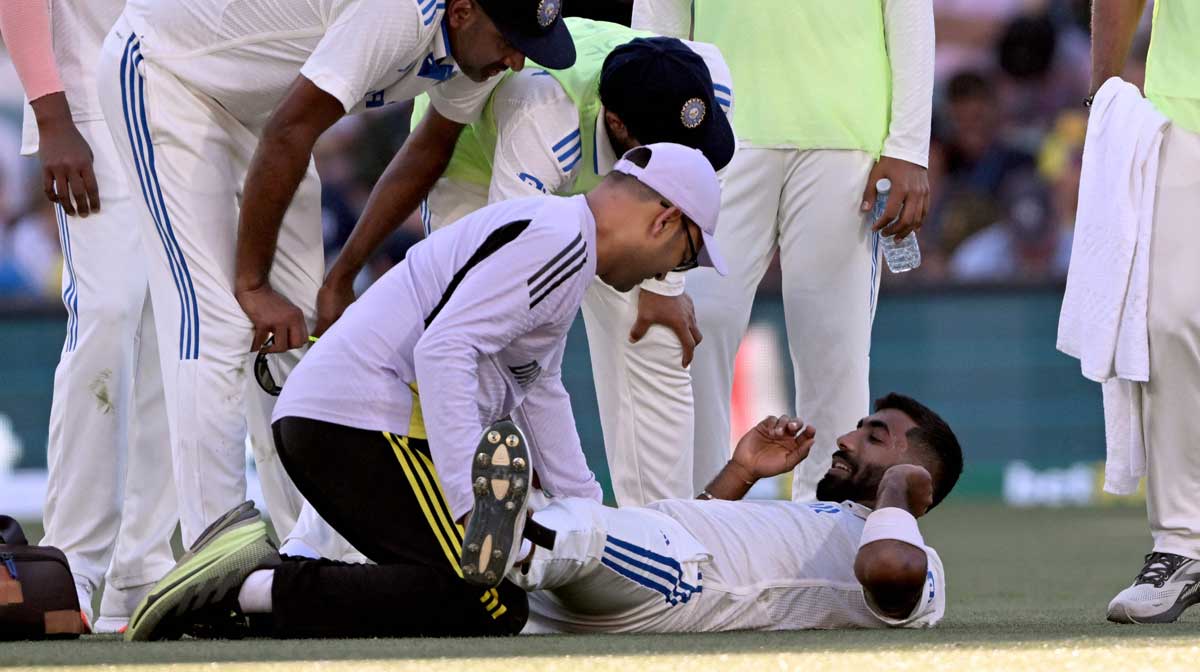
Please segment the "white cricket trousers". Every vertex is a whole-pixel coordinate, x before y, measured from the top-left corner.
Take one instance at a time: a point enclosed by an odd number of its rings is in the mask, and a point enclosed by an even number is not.
[[[700,490],[693,490],[693,403],[691,370],[682,367],[682,345],[672,330],[660,325],[652,326],[638,343],[632,343],[628,337],[637,319],[641,287],[622,294],[597,278],[588,290],[582,306],[605,449],[615,498],[619,506],[634,506],[669,498],[690,498]],[[487,205],[487,188],[444,179],[438,182],[420,211],[427,233],[455,221]]]
[[[864,151],[771,149],[741,146],[726,172],[717,242],[730,270],[724,279],[708,268],[689,273],[688,290],[694,300],[703,342],[697,349],[692,368],[695,409],[695,488],[703,488],[731,456],[731,401],[735,355],[748,326],[756,290],[777,249],[781,257],[784,311],[796,390],[796,414],[818,431],[810,456],[795,471],[792,496],[797,502],[814,499],[816,484],[829,468],[837,436],[852,429],[869,408],[868,378],[870,339],[880,272],[878,245],[859,206],[873,159]]]
[[[1150,256],[1148,315],[1150,376],[1142,390],[1142,429],[1147,452],[1147,493],[1148,515],[1156,552],[1167,552],[1200,560],[1200,367],[1200,219],[1200,136],[1172,124],[1166,131],[1161,150]]]
[[[533,514],[534,521],[555,532],[554,549],[536,547],[526,570],[518,567],[509,572],[507,578],[530,592],[530,618],[523,634],[555,632],[679,632],[699,630],[707,610],[703,602],[703,568],[710,555],[679,522],[658,511],[639,507],[611,508],[591,500],[579,498],[551,499],[549,505]]]
[[[83,610],[91,617],[89,595],[106,578],[100,616],[126,620],[147,586],[159,580],[175,563],[168,542],[177,520],[161,377],[141,239],[136,223],[141,215],[103,120],[76,124],[93,151],[93,164],[101,196],[101,209],[84,218],[66,216],[61,207],[55,207],[63,256],[63,301],[68,313],[66,338],[55,376],[49,428],[48,457],[49,477],[44,512],[45,537],[42,543],[63,549],[80,589]]]
[[[100,96],[108,124],[132,184],[136,186],[143,213],[140,222],[160,348],[183,543],[189,546],[210,522],[246,499],[245,446],[248,422],[254,456],[272,522],[282,537],[294,524],[303,500],[277,458],[269,425],[274,399],[259,389],[253,372],[252,325],[233,295],[235,251],[242,184],[259,138],[212,100],[183,84],[164,68],[143,59],[139,41],[122,16],[104,43],[98,72]],[[319,181],[312,163],[285,217],[269,279],[273,288],[300,308],[312,326],[316,295],[323,273]],[[290,372],[300,353],[273,356],[282,372]]]

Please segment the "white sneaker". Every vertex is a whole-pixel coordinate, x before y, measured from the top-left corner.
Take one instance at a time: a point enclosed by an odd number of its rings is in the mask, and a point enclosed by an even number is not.
[[[155,582],[124,588],[118,588],[106,583],[101,599],[99,617],[93,625],[93,631],[100,634],[109,633],[119,633],[127,625],[131,615],[136,607],[155,585]]]
[[[1107,619],[1117,623],[1136,623],[1141,624],[1174,622],[1186,609],[1200,601],[1200,560],[1174,554],[1153,552],[1145,556],[1145,564],[1132,585],[1119,593],[1108,605]]]

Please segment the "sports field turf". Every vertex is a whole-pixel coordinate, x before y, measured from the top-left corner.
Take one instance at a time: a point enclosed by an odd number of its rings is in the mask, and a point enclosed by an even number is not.
[[[1200,607],[1171,626],[1116,626],[1103,620],[1108,599],[1132,579],[1150,542],[1141,508],[1051,509],[1020,510],[973,504],[947,505],[924,520],[925,536],[945,560],[948,579],[948,614],[940,626],[928,631],[859,631],[632,636],[628,635],[525,637],[497,640],[397,640],[188,642],[128,644],[107,636],[62,643],[0,643],[0,666],[69,666],[76,670],[153,669],[200,670],[373,670],[377,669],[530,672],[605,670],[643,672],[713,669],[721,672],[805,670],[919,670],[1139,670],[1196,669],[1200,658]],[[397,604],[396,609],[420,609],[420,605]]]

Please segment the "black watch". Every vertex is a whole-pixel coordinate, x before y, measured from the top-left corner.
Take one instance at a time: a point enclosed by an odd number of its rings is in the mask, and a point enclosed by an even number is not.
[[[1085,108],[1090,108],[1092,105],[1096,94],[1092,94],[1083,99],[1083,104]]]

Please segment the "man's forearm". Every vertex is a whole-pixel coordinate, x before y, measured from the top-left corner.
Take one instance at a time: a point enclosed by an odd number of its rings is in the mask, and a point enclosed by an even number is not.
[[[716,499],[733,501],[742,500],[756,481],[749,470],[731,460],[721,470],[705,489],[698,498],[705,499]]]
[[[453,154],[456,141],[463,126],[444,119],[431,120],[427,118],[403,145],[373,189],[363,213],[329,273],[329,280],[351,282],[379,247],[416,208],[444,172]],[[427,123],[435,124],[433,128],[425,128]]]
[[[252,159],[245,183],[245,193],[239,219],[236,258],[235,291],[254,290],[266,284],[276,248],[278,236],[285,214],[297,189],[307,170],[315,139],[311,141],[281,132],[266,135],[260,142]]]
[[[30,105],[34,113],[35,119],[40,131],[44,132],[63,125],[73,123],[70,107],[64,92],[58,91],[37,98],[31,101]]]
[[[864,529],[863,543],[857,552],[854,567],[856,576],[876,608],[891,618],[904,618],[914,610],[922,597],[928,566],[922,540],[914,518],[900,514],[905,520],[876,520],[875,516],[883,516],[889,513],[886,509],[899,509],[914,517],[924,512],[914,510],[907,489],[901,485],[882,488],[878,494],[875,510],[868,519],[868,524]],[[867,542],[872,524],[885,522],[887,532],[874,532],[880,538]]]
[[[1145,5],[1145,0],[1095,0],[1093,4],[1092,23],[1092,44],[1091,55],[1092,69],[1090,93],[1094,94],[1107,79],[1121,74],[1134,36]]]

